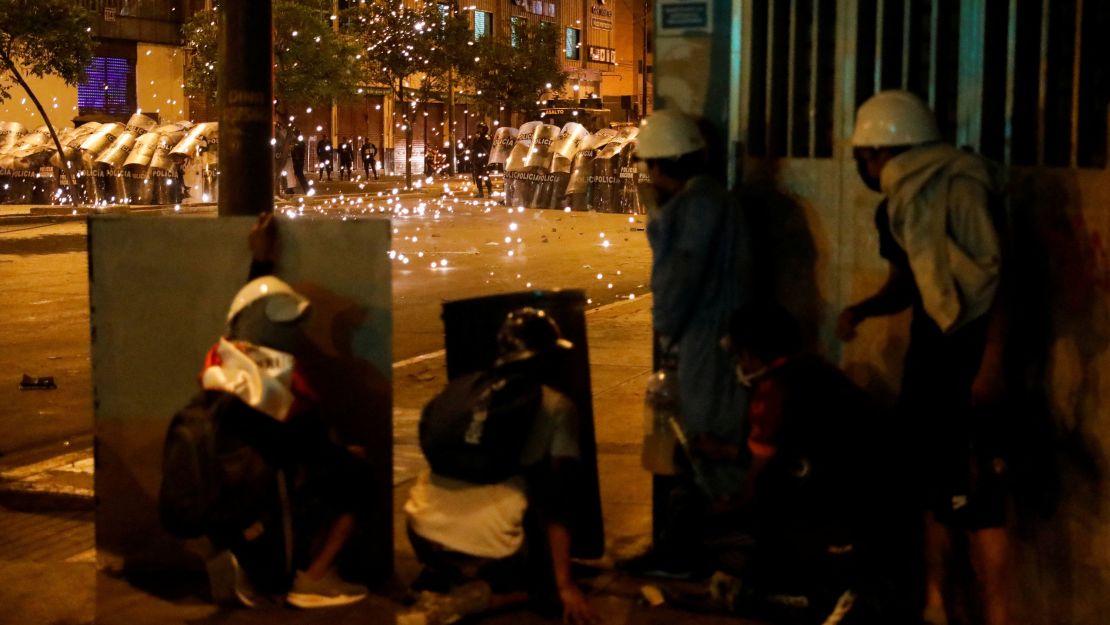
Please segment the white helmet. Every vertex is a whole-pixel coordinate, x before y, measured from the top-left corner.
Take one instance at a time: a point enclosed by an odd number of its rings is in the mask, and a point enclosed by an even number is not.
[[[851,144],[855,147],[876,147],[917,145],[940,140],[940,135],[934,115],[925,102],[911,92],[900,90],[889,90],[877,93],[862,104],[858,110]]]
[[[693,119],[677,110],[666,109],[657,111],[643,120],[636,139],[636,157],[643,160],[650,159],[665,159],[674,158],[704,149],[707,144]]]
[[[283,281],[273,276],[264,276],[249,282],[241,288],[234,298],[228,312],[227,321],[231,322],[239,312],[257,300],[266,299],[265,313],[268,319],[275,322],[287,322],[295,320],[302,316],[309,305],[309,300],[298,293]]]

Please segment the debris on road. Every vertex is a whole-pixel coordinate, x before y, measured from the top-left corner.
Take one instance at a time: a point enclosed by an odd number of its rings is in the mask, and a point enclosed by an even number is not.
[[[20,390],[56,390],[57,386],[53,376],[33,377],[25,373],[22,377],[21,381],[19,385]]]

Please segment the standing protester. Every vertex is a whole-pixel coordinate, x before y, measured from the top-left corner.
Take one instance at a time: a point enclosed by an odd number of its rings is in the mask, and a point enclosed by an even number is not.
[[[331,141],[325,134],[320,134],[316,144],[317,169],[319,174],[318,179],[322,180],[326,171],[327,179],[330,182],[333,169],[333,162],[334,156]]]
[[[354,145],[348,137],[342,137],[338,152],[339,152],[340,174],[340,180],[352,180],[354,156]]]
[[[300,188],[300,193],[305,194],[308,192],[308,185],[304,173],[304,168],[307,151],[304,137],[296,127],[292,127],[291,135],[293,138],[293,144],[291,152],[291,157],[294,174]]]
[[[692,462],[681,464],[665,515],[666,520],[652,551],[626,564],[631,571],[649,575],[689,576],[703,568],[700,528],[711,513],[727,510],[736,500],[743,483],[745,456],[736,460],[722,458],[718,452],[722,444],[741,445],[748,397],[737,382],[730,357],[718,346],[731,313],[740,305],[747,271],[747,232],[739,207],[719,182],[707,174],[706,141],[693,120],[677,111],[662,110],[646,118],[639,132],[635,157],[650,176],[658,201],[650,211],[647,233],[652,252],[653,326],[661,353],[676,363],[681,421],[688,441]]]
[[[881,256],[891,265],[888,280],[876,294],[843,310],[836,329],[842,340],[851,340],[862,320],[913,310],[898,407],[921,455],[914,459],[927,509],[925,538],[926,576],[925,621],[934,625],[947,623],[942,584],[951,531],[965,532],[969,544],[971,562],[979,580],[987,625],[1009,624],[1011,546],[1006,531],[1006,495],[1003,488],[1004,464],[993,444],[1000,433],[991,418],[1003,391],[1002,365],[1005,319],[1000,293],[1002,258],[990,205],[1001,193],[1000,175],[990,162],[942,142],[933,113],[917,96],[905,91],[883,91],[859,107],[852,142],[862,182],[884,197],[875,214]]]
[[[413,586],[422,593],[413,614],[400,616],[397,622],[447,625],[464,617],[528,602],[540,605],[561,604],[564,624],[590,625],[598,619],[571,575],[569,523],[573,517],[579,464],[578,413],[570,398],[545,384],[560,365],[560,353],[572,347],[547,312],[527,307],[510,312],[497,336],[499,357],[491,370],[457,378],[423,410],[420,425],[421,448],[432,470],[420,474],[404,507],[410,540],[424,568]]]
[[[469,148],[473,179],[477,190],[475,197],[483,198],[483,183],[486,190],[486,196],[492,197],[492,185],[488,172],[488,161],[492,145],[489,135],[489,127],[484,123],[479,123],[477,127],[477,134],[471,139]]]
[[[360,154],[364,169],[367,181],[372,173],[375,180],[378,179],[375,163],[377,148],[373,142],[372,144],[368,136],[360,149]]]

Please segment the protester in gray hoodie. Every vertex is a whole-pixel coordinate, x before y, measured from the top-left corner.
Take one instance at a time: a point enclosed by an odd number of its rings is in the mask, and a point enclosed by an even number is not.
[[[906,91],[886,91],[875,95],[859,108],[853,139],[854,153],[864,184],[885,196],[875,215],[881,255],[891,264],[888,281],[877,293],[843,310],[836,329],[843,340],[852,340],[857,326],[868,317],[891,315],[912,307],[913,314],[897,411],[915,440],[919,455],[910,462],[919,472],[915,485],[926,509],[926,602],[923,621],[937,625],[947,623],[942,586],[949,534],[959,529],[968,535],[972,564],[980,581],[987,625],[1009,624],[1010,548],[1005,528],[1007,496],[1002,484],[1005,465],[997,449],[998,427],[991,428],[1002,393],[1002,352],[1006,322],[1001,298],[1002,253],[991,210],[1002,191],[1001,177],[995,166],[985,159],[942,143],[932,111],[916,96]]]

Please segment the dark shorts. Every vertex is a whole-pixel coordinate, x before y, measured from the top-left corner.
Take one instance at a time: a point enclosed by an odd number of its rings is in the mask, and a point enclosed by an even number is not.
[[[448,549],[442,545],[424,538],[416,533],[408,525],[407,533],[414,552],[424,568],[414,585],[414,589],[445,593],[457,586],[476,579],[486,581],[495,595],[528,590],[528,566],[526,554],[523,548],[514,555],[498,559],[473,556]]]
[[[945,335],[919,307],[914,312],[898,407],[905,419],[912,455],[915,481],[927,507],[939,522],[957,528],[970,530],[1004,526],[1006,522],[1007,493],[1004,461],[999,447],[1000,419],[996,408],[971,406],[971,387],[981,362],[986,340],[987,320],[981,319]]]

